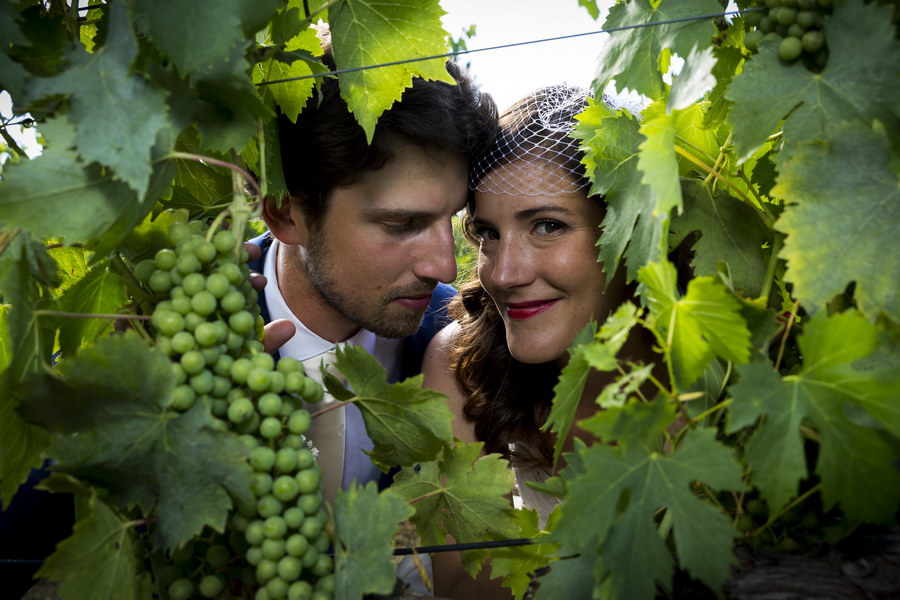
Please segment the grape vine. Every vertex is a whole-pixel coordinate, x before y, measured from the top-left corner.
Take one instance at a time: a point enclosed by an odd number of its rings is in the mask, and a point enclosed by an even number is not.
[[[611,273],[620,264],[637,287],[635,299],[579,334],[558,383],[547,427],[562,439],[576,429],[584,440],[562,455],[560,472],[535,486],[563,502],[542,528],[535,513],[509,506],[512,472],[499,457],[453,440],[447,402],[415,378],[392,384],[377,361],[360,348],[338,348],[337,365],[350,389],[326,377],[328,393],[358,406],[373,442],[372,462],[398,472],[389,488],[354,485],[324,502],[317,456],[304,439],[324,390],[295,360],[274,360],[260,344],[261,323],[242,242],[258,232],[259,200],[286,193],[274,114],[294,118],[316,93],[314,76],[326,71],[311,24],[322,18],[331,29],[342,94],[366,133],[415,76],[445,79],[442,59],[377,66],[447,52],[438,1],[264,0],[259,2],[148,0],[113,1],[83,10],[58,1],[0,1],[0,88],[10,93],[16,115],[5,125],[0,196],[0,519],[20,508],[19,493],[33,469],[50,470],[40,489],[74,498],[78,520],[54,551],[35,558],[38,579],[51,582],[61,600],[226,598],[352,600],[396,590],[394,547],[530,539],[534,544],[492,549],[467,545],[462,560],[471,573],[485,565],[518,598],[650,598],[686,583],[727,598],[740,584],[754,552],[815,556],[851,537],[896,526],[900,499],[900,343],[898,148],[900,144],[900,51],[897,4],[880,0],[739,0],[733,15],[717,0],[628,0],[608,7],[591,101],[572,134],[581,141],[592,193],[604,195],[608,208],[598,242],[600,259]],[[630,331],[642,331],[656,346],[665,375],[619,356]],[[576,422],[577,399],[591,370],[608,372],[614,381],[598,396],[596,414]],[[41,137],[43,153],[30,161],[7,133],[29,113]],[[641,116],[598,100],[612,88],[643,94]],[[594,0],[579,1],[595,19],[603,12]]]

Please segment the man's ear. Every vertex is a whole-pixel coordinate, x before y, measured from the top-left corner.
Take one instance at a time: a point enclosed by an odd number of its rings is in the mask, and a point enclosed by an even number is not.
[[[284,244],[306,246],[309,239],[309,230],[305,217],[296,202],[291,197],[286,197],[281,200],[281,205],[277,206],[277,201],[272,198],[266,198],[263,204],[262,217],[273,236]]]

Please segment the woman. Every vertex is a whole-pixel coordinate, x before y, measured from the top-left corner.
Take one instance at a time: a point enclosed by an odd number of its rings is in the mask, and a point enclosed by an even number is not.
[[[456,415],[454,434],[463,441],[483,441],[485,453],[499,452],[511,460],[525,507],[537,508],[543,522],[557,501],[522,484],[528,480],[542,480],[553,474],[553,438],[541,429],[549,413],[555,384],[576,334],[592,319],[601,323],[614,308],[634,295],[621,272],[609,280],[597,258],[596,244],[606,208],[601,196],[588,197],[588,184],[577,143],[570,135],[576,116],[586,105],[585,93],[575,88],[553,87],[540,89],[512,106],[500,119],[501,132],[490,153],[473,167],[470,198],[464,223],[467,237],[478,246],[477,281],[464,285],[450,309],[456,321],[437,334],[429,346],[423,368],[426,386],[447,394]],[[593,400],[614,375],[592,371],[579,406],[577,418],[587,417],[597,409]],[[626,343],[622,353],[632,360],[647,362],[652,359],[649,345],[637,338]]]

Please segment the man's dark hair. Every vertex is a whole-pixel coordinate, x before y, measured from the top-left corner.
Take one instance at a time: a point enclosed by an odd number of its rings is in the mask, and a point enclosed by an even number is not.
[[[298,203],[310,225],[316,227],[326,213],[329,195],[335,187],[353,184],[364,172],[380,169],[391,159],[390,142],[395,139],[412,143],[426,151],[441,151],[454,153],[466,158],[480,155],[490,145],[497,128],[497,108],[490,95],[480,92],[464,69],[453,61],[448,61],[445,66],[458,85],[416,78],[397,102],[378,119],[371,145],[367,143],[365,133],[341,97],[338,81],[330,77],[320,82],[319,94],[314,93],[294,124],[283,114],[279,115],[279,135],[283,169],[287,188],[293,200]],[[326,48],[324,63],[333,68],[330,48]]]

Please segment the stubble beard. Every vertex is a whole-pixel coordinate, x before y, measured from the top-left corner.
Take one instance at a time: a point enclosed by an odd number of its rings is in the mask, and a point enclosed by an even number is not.
[[[301,267],[305,269],[309,281],[314,289],[330,308],[345,318],[363,328],[385,338],[399,338],[411,335],[417,331],[424,317],[424,311],[414,312],[390,306],[394,299],[404,296],[422,294],[421,290],[415,292],[411,290],[390,289],[381,297],[373,301],[353,294],[353,290],[342,291],[334,276],[330,254],[324,244],[310,244],[301,256]]]

